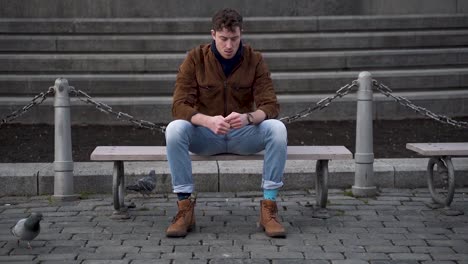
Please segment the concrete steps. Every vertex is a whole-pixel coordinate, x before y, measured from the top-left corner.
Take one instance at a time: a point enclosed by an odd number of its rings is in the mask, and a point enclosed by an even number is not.
[[[403,93],[423,104],[432,101],[430,109],[441,114],[459,116],[468,114],[468,14],[441,14],[322,16],[318,15],[304,16],[298,12],[297,16],[256,16],[246,17],[244,40],[258,50],[262,51],[271,70],[276,89],[281,99],[283,112],[292,114],[300,106],[306,108],[345,85],[356,79],[361,70],[371,71],[374,78],[387,85],[397,93]],[[200,44],[209,42],[210,19],[206,17],[153,17],[87,16],[64,18],[60,15],[50,18],[39,16],[5,15],[0,21],[0,96],[5,98],[0,104],[0,118],[27,103],[35,95],[48,89],[57,77],[66,77],[72,86],[104,101],[129,111],[138,118],[155,121],[170,121],[170,102],[177,69],[188,50]],[[379,117],[394,119],[405,117],[397,105],[389,106],[389,100],[381,100],[376,107],[387,112]],[[324,112],[324,116],[312,115],[309,119],[331,119],[336,120],[353,118],[353,114],[331,110]],[[34,113],[17,120],[28,123],[38,119],[46,123],[53,123],[53,116]],[[114,123],[106,118],[83,118],[74,116],[75,120],[91,123]],[[337,103],[339,108],[352,112],[355,103],[347,99]],[[95,110],[93,106],[79,105],[80,113],[90,114]],[[154,107],[150,99],[159,104]],[[128,102],[139,104],[132,107]],[[296,4],[305,2],[295,0]],[[90,6],[98,4],[87,2]]]
[[[327,51],[264,52],[263,55],[271,71],[275,72],[343,70],[352,70],[397,69],[406,68],[410,69],[425,68],[442,68],[468,65],[468,47],[459,48],[399,49],[375,50]],[[61,73],[157,73],[175,73],[185,57],[183,53],[148,54],[142,53],[83,54],[77,53],[45,53],[24,54],[20,53],[0,54],[0,71],[4,73],[38,74]]]
[[[468,42],[468,30],[462,29],[452,30],[397,31],[379,32],[352,32],[314,33],[285,33],[243,34],[244,42],[261,51],[286,51],[335,50],[355,50],[403,48],[440,47],[464,47]],[[109,35],[48,35],[44,34],[36,35],[2,35],[0,42],[0,52],[56,52],[61,53],[76,52],[101,53],[112,52],[155,52],[159,53],[178,52],[183,53],[200,44],[210,42],[212,37],[208,34],[184,35],[160,35],[150,34],[128,35],[117,34]]]
[[[360,31],[398,30],[433,29],[449,29],[466,28],[468,21],[468,14],[425,14],[421,15],[397,15],[355,16],[288,16],[266,17],[245,17],[244,28],[244,33],[295,32]],[[28,33],[97,34],[109,33],[128,34],[142,33],[155,34],[191,34],[198,33],[207,34],[211,26],[211,19],[207,17],[145,18],[55,18],[12,18],[2,17],[0,21],[0,33]]]
[[[171,96],[175,80],[177,74],[129,74],[120,73],[116,74],[61,74],[60,76],[66,78],[72,86],[96,96]],[[378,70],[372,71],[374,77],[395,91],[419,91],[453,89],[466,90],[468,83],[468,68],[445,68],[447,69],[387,70]],[[342,86],[356,79],[359,73],[358,71],[323,71],[319,72],[275,72],[271,74],[278,94],[296,94],[300,93],[321,94],[332,93]],[[13,95],[34,95],[46,90],[53,84],[50,80],[55,80],[57,75],[42,74],[38,75],[22,74],[2,74],[0,78],[0,84],[2,88],[0,95],[4,96]]]
[[[468,2],[460,0],[444,0],[442,4],[440,0],[353,0],[291,0],[287,1],[269,0],[259,0],[255,1],[245,0],[196,0],[188,2],[184,0],[141,0],[137,1],[131,0],[42,0],[38,1],[24,0],[0,0],[0,17],[25,18],[67,18],[71,17],[88,18],[123,18],[162,17],[166,18],[181,17],[211,17],[215,11],[225,7],[231,7],[240,11],[245,17],[290,16],[372,15],[405,14],[452,14],[468,12]]]

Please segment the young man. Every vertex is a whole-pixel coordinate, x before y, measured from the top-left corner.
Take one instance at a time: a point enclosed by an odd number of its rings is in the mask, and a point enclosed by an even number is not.
[[[190,196],[194,189],[191,162],[189,151],[203,155],[211,155],[223,153],[232,153],[242,155],[252,154],[265,150],[262,186],[265,198],[261,201],[260,223],[269,237],[285,237],[285,231],[277,216],[276,198],[278,189],[283,185],[282,179],[286,159],[287,143],[287,132],[283,123],[275,119],[279,113],[279,107],[269,71],[260,53],[248,46],[244,46],[241,41],[242,17],[238,12],[232,9],[224,9],[217,12],[212,19],[213,27],[211,33],[213,40],[211,44],[202,45],[190,51],[179,69],[174,90],[172,111],[174,119],[167,127],[166,132],[167,155],[172,176],[173,191],[178,195],[178,212],[165,234],[170,237],[184,237],[195,224],[194,208],[195,200]]]

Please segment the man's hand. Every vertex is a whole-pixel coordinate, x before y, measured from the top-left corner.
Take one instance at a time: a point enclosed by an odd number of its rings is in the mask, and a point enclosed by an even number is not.
[[[233,112],[227,116],[224,120],[225,120],[225,122],[229,123],[231,128],[236,129],[242,128],[243,127],[248,124],[247,115],[245,114],[240,114],[236,112]]]
[[[219,116],[214,116],[210,118],[208,122],[207,127],[211,130],[216,134],[220,135],[224,135],[228,133],[231,128],[231,125],[227,122],[223,116],[217,115]]]

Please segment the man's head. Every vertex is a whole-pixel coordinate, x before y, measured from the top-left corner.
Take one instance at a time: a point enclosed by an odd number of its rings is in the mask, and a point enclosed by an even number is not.
[[[236,11],[232,9],[227,8],[219,11],[213,16],[212,21],[212,28],[211,32],[212,36],[215,41],[217,49],[221,56],[226,59],[230,59],[234,57],[239,48],[242,28],[242,16]]]

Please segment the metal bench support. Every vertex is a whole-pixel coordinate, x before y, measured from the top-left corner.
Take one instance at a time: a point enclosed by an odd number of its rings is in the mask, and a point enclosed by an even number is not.
[[[453,199],[455,191],[455,174],[453,165],[450,156],[439,156],[437,157],[431,157],[428,162],[427,171],[427,175],[428,187],[430,191],[433,201],[446,207],[449,207]],[[434,179],[434,166],[436,165],[437,173],[438,173],[443,182],[443,189],[446,190],[446,194],[437,191],[435,187],[436,183]]]

